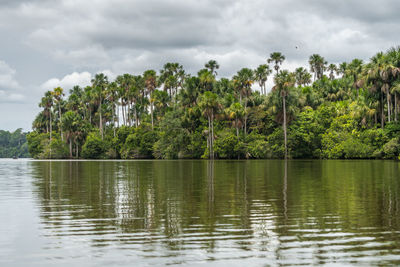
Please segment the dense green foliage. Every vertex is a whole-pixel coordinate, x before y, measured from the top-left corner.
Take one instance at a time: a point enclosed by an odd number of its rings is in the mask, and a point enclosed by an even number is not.
[[[2,130],[0,130],[0,158],[11,158],[16,157],[25,158],[29,157],[27,140],[26,135],[26,133],[22,133],[22,129],[18,129],[13,132],[6,131]]]
[[[46,92],[39,105],[44,110],[37,115],[33,125],[34,131],[28,136],[29,150],[34,158],[117,158],[130,159],[153,158],[230,158],[330,158],[334,159],[373,158],[398,159],[400,152],[400,125],[398,121],[400,85],[400,48],[393,48],[384,53],[378,53],[366,63],[358,59],[338,65],[328,64],[322,56],[315,54],[309,57],[310,72],[302,66],[293,72],[280,69],[285,57],[279,52],[272,53],[268,59],[254,70],[245,67],[230,79],[217,77],[218,62],[211,60],[195,75],[187,74],[179,63],[167,63],[159,73],[153,70],[147,70],[141,75],[122,74],[112,82],[103,74],[97,74],[92,81],[92,85],[82,88],[75,86],[66,98],[63,89],[59,88]],[[267,94],[266,82],[272,74],[274,85]]]

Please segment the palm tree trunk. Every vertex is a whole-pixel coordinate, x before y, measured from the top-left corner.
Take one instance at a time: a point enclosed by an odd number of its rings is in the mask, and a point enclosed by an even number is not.
[[[213,123],[214,117],[212,112],[211,123],[211,141],[212,155],[212,159],[214,159],[214,152],[213,147],[214,143],[213,145],[214,141],[214,130]]]
[[[244,137],[246,137],[247,133],[247,97],[245,100],[245,107],[244,111],[245,110],[244,125]]]
[[[381,92],[380,108],[381,106],[381,127],[383,130],[384,126],[384,110],[383,99],[383,95]]]
[[[62,130],[61,123],[62,114],[61,110],[61,106],[59,103],[59,114],[60,126],[60,130],[61,140],[64,141],[63,138]]]
[[[122,110],[123,124],[124,125],[126,125],[126,121],[125,110],[125,104],[122,104],[121,108]]]
[[[388,122],[391,122],[391,118],[390,109],[391,109],[390,104],[390,94],[388,89],[386,90],[387,96],[387,101],[388,117]]]
[[[398,115],[397,102],[397,94],[395,93],[394,97],[395,101],[395,105],[394,103],[395,107],[394,108],[395,118],[396,123],[398,119],[397,117]]]
[[[236,130],[237,139],[239,140],[239,133],[238,120],[239,119],[235,118],[235,122]]]
[[[127,117],[128,125],[131,126],[131,119],[130,108],[131,110],[130,105],[130,101],[128,101],[127,106]]]
[[[209,130],[208,134],[209,144],[209,158],[212,159],[212,153],[213,155],[212,146],[211,130],[211,116],[208,116],[208,120],[209,128],[208,126]]]
[[[101,102],[101,98],[100,96],[99,109],[99,126],[102,140],[104,140],[103,131],[102,116],[102,109],[101,104],[102,100]]]
[[[120,107],[118,102],[116,102],[116,114],[117,126],[119,129],[120,125],[120,120],[119,116],[120,112]]]
[[[49,151],[50,153],[50,158],[52,158],[51,154],[52,154],[51,148],[52,134],[52,123],[51,108],[49,111],[50,117],[49,115],[50,123],[50,127],[49,125],[50,129],[50,138],[49,136],[50,140],[49,150],[50,149]]]
[[[69,155],[70,153],[69,157],[72,158],[72,137],[70,137],[69,140]]]
[[[153,111],[153,104],[151,101],[150,105],[151,117],[152,130],[154,130],[154,126]],[[151,99],[151,96],[150,97]]]
[[[283,122],[284,138],[285,154],[285,159],[287,159],[287,137],[286,120],[286,109],[285,96],[282,97],[283,101]]]
[[[137,129],[138,126],[138,116],[136,108],[136,103],[135,106],[134,110],[135,112],[134,111],[135,119],[135,125]]]
[[[113,130],[113,134],[114,138],[116,136],[115,123],[115,114],[114,116],[115,112],[115,106],[113,102],[112,107],[112,114],[113,126],[112,124]]]
[[[79,156],[79,145],[77,141],[76,143],[76,157],[78,160]]]

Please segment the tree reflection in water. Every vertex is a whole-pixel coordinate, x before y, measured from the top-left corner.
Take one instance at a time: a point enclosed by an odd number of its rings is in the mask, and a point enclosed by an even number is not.
[[[191,251],[197,251],[199,259],[215,259],[226,257],[264,257],[275,262],[288,262],[292,259],[313,260],[324,263],[339,255],[353,260],[364,253],[379,253],[385,256],[400,250],[399,199],[399,171],[397,162],[365,161],[218,161],[43,161],[31,162],[33,170],[35,194],[39,202],[41,221],[48,237],[82,237],[94,247],[133,248],[142,256],[179,258],[184,261],[190,260]],[[337,247],[334,254],[329,248],[329,243]],[[386,250],[379,249],[385,243]],[[376,245],[368,247],[369,241]]]

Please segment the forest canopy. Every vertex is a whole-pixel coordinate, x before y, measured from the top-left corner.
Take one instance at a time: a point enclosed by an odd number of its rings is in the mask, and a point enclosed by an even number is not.
[[[77,86],[70,89],[67,97],[65,90],[59,87],[45,93],[39,104],[42,109],[33,122],[33,131],[28,135],[29,151],[34,158],[116,158],[129,159],[152,158],[168,159],[181,158],[226,158],[230,159],[251,158],[319,158],[340,159],[373,158],[398,159],[400,150],[400,125],[398,121],[400,85],[400,47],[376,54],[367,62],[357,59],[339,64],[328,63],[323,56],[316,54],[309,56],[309,67],[300,67],[292,72],[281,68],[286,56],[279,52],[273,52],[265,62],[254,69],[242,68],[231,78],[218,77],[219,64],[214,60],[208,61],[196,75],[188,74],[180,63],[166,63],[160,71],[147,70],[140,74],[122,74],[112,81],[102,73],[96,74],[90,85],[84,88]],[[266,84],[270,79],[273,83],[272,89],[267,91]]]

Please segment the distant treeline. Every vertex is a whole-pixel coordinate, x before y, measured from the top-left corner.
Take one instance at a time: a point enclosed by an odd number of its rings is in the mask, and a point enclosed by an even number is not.
[[[309,67],[299,67],[293,72],[280,69],[285,56],[278,52],[271,53],[269,58],[255,69],[242,68],[231,79],[218,77],[219,64],[212,59],[195,75],[189,75],[179,63],[168,63],[159,71],[147,70],[142,74],[124,74],[111,81],[102,73],[95,75],[91,85],[84,88],[75,85],[66,97],[63,89],[59,87],[45,93],[39,104],[42,109],[33,122],[33,131],[28,136],[29,150],[32,156],[38,158],[201,158],[375,158],[398,159],[400,151],[399,99],[400,93],[400,48],[391,48],[385,53],[379,52],[367,62],[357,59],[339,64],[329,64],[321,55],[315,54],[309,57]],[[267,92],[266,83],[269,78],[273,79],[273,87]],[[255,82],[261,90],[254,90]]]
[[[12,157],[26,158],[30,157],[28,151],[28,147],[26,137],[27,133],[22,132],[22,129],[18,129],[13,132],[5,131],[0,129],[0,158],[14,158]]]

